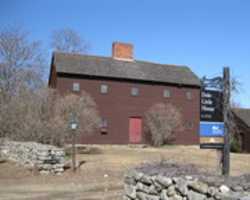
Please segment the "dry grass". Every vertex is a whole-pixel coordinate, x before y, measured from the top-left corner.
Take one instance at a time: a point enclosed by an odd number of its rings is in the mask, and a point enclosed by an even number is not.
[[[159,162],[163,160],[174,161],[180,163],[191,163],[200,167],[204,170],[210,170],[217,174],[217,155],[215,150],[201,150],[196,146],[167,146],[163,148],[140,148],[124,146],[119,146],[103,145],[105,146],[92,145],[91,147],[99,150],[92,154],[84,154],[78,155],[78,159],[82,161],[87,161],[81,167],[75,175],[70,171],[65,172],[62,176],[42,176],[31,172],[26,169],[19,168],[13,163],[4,163],[0,164],[0,199],[36,199],[40,200],[45,199],[73,199],[77,200],[84,199],[121,199],[122,189],[122,182],[124,173],[129,169],[144,163]],[[231,154],[231,174],[235,176],[250,172],[250,155],[246,154]]]

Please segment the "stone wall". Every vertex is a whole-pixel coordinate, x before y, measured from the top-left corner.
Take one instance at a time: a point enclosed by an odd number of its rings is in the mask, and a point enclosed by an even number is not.
[[[230,180],[227,185],[226,180],[218,179],[209,179],[209,177],[199,179],[192,176],[169,177],[162,175],[148,175],[144,173],[133,170],[125,174],[124,195],[124,200],[207,200],[205,199],[213,200],[250,200],[250,182],[247,182],[248,178],[242,177],[237,178],[237,180]]]
[[[23,142],[5,141],[3,146],[1,149],[1,154],[7,159],[16,162],[21,165],[29,168],[36,169],[42,174],[47,174],[51,173],[56,174],[61,174],[64,170],[65,157],[65,153],[63,149],[54,146],[41,144],[33,142]]]

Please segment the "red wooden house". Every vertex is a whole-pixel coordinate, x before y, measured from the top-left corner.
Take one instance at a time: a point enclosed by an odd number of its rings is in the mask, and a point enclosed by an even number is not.
[[[200,100],[200,82],[197,76],[186,66],[168,65],[136,60],[133,54],[133,46],[130,44],[115,42],[112,47],[112,57],[106,57],[64,53],[55,52],[52,58],[50,75],[49,80],[49,86],[56,89],[61,93],[86,91],[93,97],[98,107],[102,120],[101,126],[105,131],[100,131],[90,136],[83,136],[80,142],[84,143],[101,144],[117,144],[140,143],[145,143],[149,142],[148,138],[143,132],[143,117],[145,112],[153,105],[161,102],[165,103],[169,102],[181,109],[183,115],[185,127],[183,131],[176,133],[174,143],[179,144],[199,144]]]

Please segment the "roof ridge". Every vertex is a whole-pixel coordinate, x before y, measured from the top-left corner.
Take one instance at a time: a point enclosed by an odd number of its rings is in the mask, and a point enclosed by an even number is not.
[[[107,56],[93,55],[88,54],[74,53],[70,53],[58,51],[54,51],[53,54],[60,54],[68,56],[74,56],[85,57],[100,58],[109,59],[119,62],[127,63],[127,62],[131,63],[129,62],[134,62],[145,63],[159,65],[173,67],[179,67],[186,68],[190,69],[189,68],[187,65],[175,64],[158,63],[153,61],[138,60],[136,59],[132,61],[118,60],[115,59],[110,56],[111,57]]]
[[[135,60],[142,63],[144,63],[153,64],[165,66],[176,67],[189,68],[187,65],[171,64],[157,63],[158,62],[151,61],[139,60]]]

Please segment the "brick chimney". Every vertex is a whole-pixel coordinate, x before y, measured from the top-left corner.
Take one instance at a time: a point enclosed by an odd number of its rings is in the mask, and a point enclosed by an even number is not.
[[[134,60],[133,55],[133,45],[128,43],[114,42],[113,41],[112,48],[112,58],[114,59],[126,61],[132,61]]]

